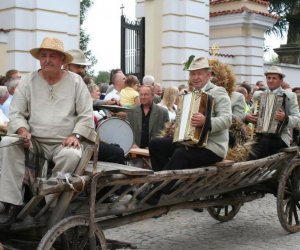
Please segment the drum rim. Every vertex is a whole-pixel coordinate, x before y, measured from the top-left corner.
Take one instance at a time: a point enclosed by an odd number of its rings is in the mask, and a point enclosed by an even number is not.
[[[122,148],[124,152],[125,157],[127,154],[128,156],[128,154],[134,143],[134,135],[132,127],[128,121],[117,117],[110,117],[106,119],[102,119],[104,120],[100,121],[98,127],[97,125],[96,131],[99,135],[100,136],[99,131],[100,126],[106,122],[110,120],[117,120],[123,122],[128,125],[131,131],[132,139],[131,143],[128,145],[130,145],[129,149],[125,151],[123,148]],[[101,142],[101,138],[100,138],[100,142]]]

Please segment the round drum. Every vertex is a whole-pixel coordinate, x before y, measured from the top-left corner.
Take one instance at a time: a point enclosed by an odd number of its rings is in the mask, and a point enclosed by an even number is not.
[[[99,134],[100,140],[100,144],[101,142],[102,141],[107,143],[118,144],[124,151],[125,155],[127,155],[131,148],[133,144],[134,138],[132,129],[129,123],[128,122],[123,120],[116,117],[112,117],[105,120],[101,121],[97,129],[97,133]]]

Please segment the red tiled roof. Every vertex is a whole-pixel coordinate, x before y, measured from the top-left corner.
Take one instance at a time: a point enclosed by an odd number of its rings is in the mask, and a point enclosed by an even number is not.
[[[210,0],[210,4],[213,5],[215,5],[223,3],[227,3],[237,1],[241,1],[239,0]],[[248,0],[254,2],[255,2],[259,4],[266,5],[268,5],[269,1],[267,0]]]
[[[266,13],[258,11],[250,10],[250,9],[246,7],[241,7],[243,8],[232,10],[228,10],[216,12],[210,12],[210,17],[214,17],[219,16],[231,14],[237,14],[245,12],[259,14],[265,16],[271,17],[272,18],[277,19],[281,18],[279,16],[268,13]]]
[[[0,32],[2,32],[6,33],[10,32],[10,29],[6,29],[0,28]]]

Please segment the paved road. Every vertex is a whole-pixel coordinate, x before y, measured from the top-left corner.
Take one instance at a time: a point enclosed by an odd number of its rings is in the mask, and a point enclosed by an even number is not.
[[[300,232],[295,234],[289,234],[284,231],[279,222],[276,207],[276,200],[273,195],[268,195],[262,199],[245,204],[233,220],[225,223],[220,223],[211,218],[206,210],[202,213],[198,213],[191,210],[183,210],[175,211],[156,219],[150,219],[113,229],[105,231],[106,237],[118,240],[129,241],[138,247],[136,249],[159,250],[178,250],[187,249],[191,250],[206,249],[254,250],[261,249],[279,250],[286,249],[293,250],[300,249]]]

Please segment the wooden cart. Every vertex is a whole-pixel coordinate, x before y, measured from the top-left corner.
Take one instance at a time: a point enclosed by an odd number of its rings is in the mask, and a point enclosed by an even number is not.
[[[299,216],[300,210],[300,164],[297,147],[293,147],[271,156],[259,160],[235,163],[226,161],[210,166],[194,169],[155,172],[117,164],[98,162],[96,172],[92,163],[88,164],[89,153],[84,156],[79,168],[88,165],[81,177],[74,176],[54,183],[39,180],[36,184],[36,194],[18,215],[18,220],[8,228],[1,231],[1,235],[6,234],[6,241],[0,240],[5,245],[13,245],[17,248],[18,243],[22,245],[21,249],[25,249],[26,243],[31,250],[33,245],[39,249],[105,249],[112,248],[116,245],[131,246],[125,243],[109,240],[105,238],[104,230],[164,214],[177,209],[207,208],[210,215],[217,220],[224,222],[230,220],[237,214],[243,203],[261,198],[268,193],[274,194],[277,198],[277,206],[279,221],[285,230],[292,233],[300,230]],[[146,201],[170,183],[174,184],[168,193],[163,195],[157,205],[149,205]],[[57,205],[53,208],[49,207],[49,203],[43,205],[36,214],[36,209],[48,194],[58,194],[59,198]],[[150,190],[144,196],[140,196],[146,190]]]

